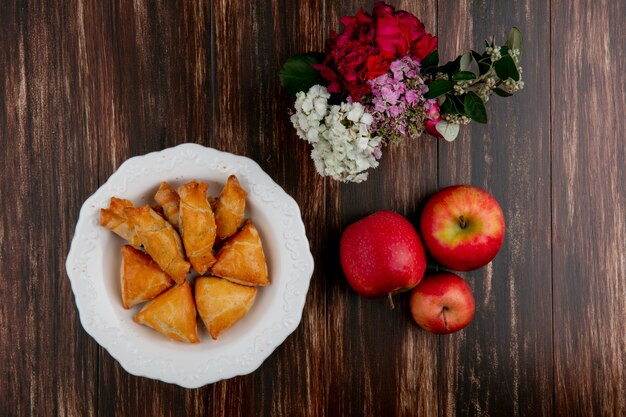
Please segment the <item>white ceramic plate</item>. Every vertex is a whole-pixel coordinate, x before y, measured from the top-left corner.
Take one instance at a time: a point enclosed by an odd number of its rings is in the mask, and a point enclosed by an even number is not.
[[[254,371],[296,328],[300,321],[314,265],[299,208],[295,201],[250,159],[194,144],[182,145],[127,160],[82,206],[67,261],[66,266],[83,328],[130,373],[193,388]],[[251,218],[261,235],[270,273],[271,285],[259,289],[254,305],[243,319],[221,335],[218,341],[212,341],[202,323],[198,320],[200,343],[193,345],[172,341],[153,330],[135,323],[132,319],[141,306],[126,310],[122,307],[119,282],[120,252],[124,240],[99,225],[99,209],[108,206],[111,195],[129,199],[137,205],[153,203],[153,196],[162,181],[168,181],[175,186],[194,179],[209,182],[209,194],[218,195],[229,174],[235,174],[248,193],[246,217]]]

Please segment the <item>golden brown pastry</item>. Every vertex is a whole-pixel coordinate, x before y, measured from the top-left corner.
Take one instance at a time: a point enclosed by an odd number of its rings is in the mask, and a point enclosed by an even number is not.
[[[100,224],[109,229],[126,240],[134,246],[139,247],[140,243],[132,227],[129,223],[126,215],[123,210],[128,207],[133,207],[133,203],[128,200],[112,197],[110,201],[109,208],[100,210]]]
[[[162,207],[158,205],[153,205],[155,206],[151,206],[154,211],[160,216],[166,219],[167,220]]]
[[[267,266],[263,251],[261,240],[257,230],[251,222],[247,220],[242,229],[238,232],[225,243],[216,256],[216,261],[211,270],[212,274],[229,280],[239,284],[251,286],[264,286],[269,284],[269,278]]]
[[[224,240],[234,234],[239,228],[244,218],[245,204],[247,193],[240,185],[236,176],[230,175],[228,180],[217,201],[215,211],[215,219],[217,227],[217,236],[219,240]]]
[[[214,196],[208,196],[208,200],[212,210],[215,212],[217,205],[218,198]]]
[[[207,183],[200,183],[193,181],[178,188],[178,192],[180,197],[180,229],[186,253],[194,269],[200,274],[204,274],[215,261],[212,251],[216,235],[216,226],[213,212],[207,199],[206,194],[208,187]]]
[[[167,182],[162,182],[154,198],[157,204],[163,209],[163,213],[165,217],[176,229],[180,231],[179,209],[180,201],[179,195],[177,193]]]
[[[197,344],[199,340],[197,332],[196,309],[190,286],[185,279],[182,283],[168,290],[144,306],[142,309],[134,318],[136,322],[150,327],[174,340]]]
[[[173,285],[174,281],[164,272],[158,266],[147,254],[128,245],[124,245],[121,250],[122,255],[121,276],[121,285],[122,299],[124,308],[128,309],[138,304],[152,299]]]
[[[182,283],[185,279],[186,275],[190,268],[190,264],[185,261],[183,249],[179,235],[174,229],[172,225],[160,216],[150,206],[144,206],[137,208],[126,207],[124,211],[139,240],[147,252],[163,271],[170,275],[177,283]]]
[[[195,298],[198,312],[213,339],[217,339],[220,334],[244,317],[253,304],[256,294],[257,289],[254,287],[244,286],[230,282],[224,279],[212,277],[198,277],[195,282]]]

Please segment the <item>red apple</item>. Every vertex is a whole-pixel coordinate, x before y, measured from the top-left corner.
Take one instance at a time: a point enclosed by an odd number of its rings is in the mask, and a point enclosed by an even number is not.
[[[426,259],[424,247],[414,227],[402,215],[389,211],[379,211],[352,224],[343,233],[340,244],[340,260],[345,275],[352,288],[359,294],[365,297],[374,298],[388,296],[409,290],[416,286],[423,277],[426,266]]]
[[[465,328],[472,320],[475,309],[475,302],[469,286],[462,278],[452,273],[445,272],[427,276],[411,293],[410,305],[413,318],[423,329],[429,332],[439,334],[448,334]]]
[[[430,254],[442,265],[450,269],[460,271],[467,271],[479,268],[487,264],[496,256],[503,242],[505,228],[503,212],[496,200],[483,189],[467,185],[458,185],[442,189],[430,198],[425,207],[421,217],[420,226],[422,237]]]

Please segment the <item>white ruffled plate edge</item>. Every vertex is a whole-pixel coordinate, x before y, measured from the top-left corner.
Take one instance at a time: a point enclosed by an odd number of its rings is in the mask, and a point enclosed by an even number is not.
[[[195,388],[222,380],[253,372],[299,325],[314,267],[314,263],[298,203],[279,186],[253,160],[196,144],[184,144],[128,159],[111,176],[82,206],[66,263],[66,268],[83,328],[129,373],[179,385],[188,388]],[[110,312],[110,301],[105,293],[100,265],[94,262],[94,253],[101,248],[98,238],[102,230],[97,221],[99,209],[108,205],[109,198],[114,195],[123,196],[133,180],[141,176],[173,171],[181,163],[193,163],[201,165],[203,169],[213,170],[225,174],[233,173],[246,179],[251,192],[274,216],[272,226],[281,225],[282,247],[288,252],[290,278],[280,289],[281,304],[272,307],[275,318],[255,334],[246,337],[246,341],[253,341],[218,357],[209,357],[202,363],[192,363],[178,361],[161,349],[146,349],[136,337],[125,337],[115,317]]]

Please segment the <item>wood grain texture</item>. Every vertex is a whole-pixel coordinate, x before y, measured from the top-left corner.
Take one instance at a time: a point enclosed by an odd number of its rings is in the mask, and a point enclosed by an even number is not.
[[[456,2],[440,2],[439,11],[440,47],[441,55],[449,59],[470,48],[482,50],[486,38],[492,35],[500,45],[505,41],[511,26],[518,26],[525,37],[525,51],[522,61],[525,89],[511,99],[503,99],[494,95],[489,102],[489,125],[468,125],[454,143],[441,142],[439,148],[439,172],[440,186],[467,183],[487,189],[501,203],[507,227],[505,241],[499,254],[490,265],[475,271],[461,274],[472,287],[476,303],[476,312],[473,322],[463,331],[442,339],[440,400],[443,415],[480,415],[535,416],[552,414],[552,346],[550,228],[550,170],[549,81],[545,74],[545,65],[549,60],[549,3],[539,0],[509,2],[468,0]]]
[[[2,170],[0,185],[0,208],[4,214],[0,220],[0,395],[0,414],[8,416],[41,415],[97,416],[97,365],[98,345],[86,335],[79,323],[69,283],[65,277],[64,259],[69,248],[75,219],[82,203],[97,186],[96,164],[98,141],[87,134],[83,120],[85,109],[83,102],[74,92],[79,89],[78,27],[76,23],[76,2],[55,6],[48,1],[3,2],[0,17],[0,154]],[[95,175],[81,175],[84,171]]]
[[[552,116],[552,221],[554,316],[555,415],[566,416],[591,415],[626,416],[626,222],[625,119],[626,63],[626,34],[619,28],[626,19],[626,3],[610,1],[580,1],[576,2],[554,1],[552,7],[552,74],[551,78]],[[588,39],[594,39],[594,47],[589,44]],[[568,45],[564,49],[555,45]]]
[[[278,70],[290,55],[321,48],[323,39],[322,22],[323,3],[314,0],[305,2],[280,0],[235,2],[226,0],[214,1],[215,29],[215,114],[214,145],[220,149],[248,156],[257,161],[266,172],[292,196],[299,204],[317,265],[324,265],[324,180],[316,174],[305,142],[297,138],[289,120],[288,110],[294,101],[279,85]],[[323,270],[318,267],[312,279],[301,324],[298,328],[257,371],[250,375],[216,383],[216,416],[320,416],[324,414],[324,359],[325,343]]]
[[[370,172],[367,182],[359,184],[339,184],[329,180],[327,210],[329,231],[326,254],[328,351],[328,416],[369,416],[402,415],[438,416],[437,388],[438,380],[438,337],[424,332],[411,319],[407,294],[396,296],[396,310],[390,311],[385,300],[370,300],[359,297],[348,285],[339,266],[339,240],[343,229],[353,222],[378,210],[394,210],[406,216],[416,225],[425,197],[437,190],[437,143],[435,139],[424,136],[415,141],[386,147],[380,168]],[[328,29],[340,30],[339,18],[347,14],[354,15],[360,7],[371,10],[372,2],[352,1],[330,2],[326,7]],[[417,14],[434,33],[436,27],[436,3],[400,2],[397,7]]]
[[[277,71],[289,55],[322,48],[329,29],[340,29],[338,17],[372,6],[373,1],[285,0],[151,2],[146,0],[67,1],[5,0],[0,7],[0,203],[0,347],[0,416],[17,416],[408,416],[499,415],[626,416],[626,199],[625,148],[626,36],[622,29],[626,14],[624,2],[583,0],[455,1],[392,2],[418,15],[430,30],[439,33],[441,58],[450,58],[469,47],[480,48],[486,35],[504,38],[510,26],[519,25],[527,41],[523,64],[526,89],[512,99],[492,98],[489,125],[468,127],[452,145],[425,136],[411,143],[386,147],[382,164],[363,185],[344,185],[319,177],[309,157],[310,146],[296,137],[287,113],[294,100],[278,84]],[[127,158],[186,142],[194,142],[251,157],[300,204],[316,265],[300,327],[252,374],[191,390],[127,374],[80,326],[64,264],[80,206]],[[396,297],[396,310],[389,311],[385,301],[360,299],[345,281],[338,260],[339,237],[347,225],[379,209],[394,209],[416,224],[425,200],[440,187],[462,182],[485,187],[502,203],[508,226],[504,247],[492,265],[463,275],[472,286],[477,304],[476,318],[465,331],[444,338],[422,332],[410,318],[407,295]]]
[[[140,1],[87,2],[83,5],[82,24],[85,29],[85,80],[88,87],[85,102],[92,104],[93,133],[101,147],[98,163],[100,182],[104,181],[129,157],[154,151],[185,142],[195,142],[211,146],[213,99],[211,89],[211,5],[202,1],[187,1],[168,4]],[[99,415],[171,416],[182,415],[213,415],[214,386],[209,386],[192,391],[176,386],[128,374],[101,348],[99,367]]]

